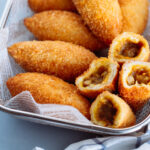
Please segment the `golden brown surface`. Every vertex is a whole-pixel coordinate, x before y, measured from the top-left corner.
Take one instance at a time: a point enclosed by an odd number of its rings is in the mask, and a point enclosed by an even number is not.
[[[146,39],[142,36],[138,34],[131,32],[125,32],[121,34],[114,39],[110,47],[108,54],[108,58],[116,61],[120,64],[126,63],[125,62],[130,60],[139,61],[148,61],[149,57],[149,45]]]
[[[148,100],[149,97],[150,99],[150,63],[146,62],[138,62],[134,61],[136,62],[128,62],[123,65],[120,73],[118,85],[119,87],[118,86],[120,96],[132,107],[135,112],[141,109],[143,106]]]
[[[23,74],[19,74],[7,80],[7,86],[12,96],[14,96],[22,92],[23,91],[29,91],[32,95],[37,103],[46,104],[46,103],[57,104],[68,105],[72,106],[76,108],[84,115],[88,118],[89,118],[89,109],[90,105],[89,101],[79,94],[75,86],[66,82],[56,77],[43,74],[39,73],[21,73]]]
[[[98,0],[73,0],[74,3],[77,8],[78,11],[81,15],[83,19],[87,24],[93,32],[99,39],[109,45],[112,41],[119,33],[124,32],[132,32],[139,33],[139,34],[143,32],[146,26],[148,18],[148,0]]]
[[[31,32],[35,35],[35,37],[39,39],[40,40],[58,40],[62,41],[71,42],[75,44],[83,46],[91,50],[99,50],[104,46],[92,33],[84,24],[80,16],[79,15],[72,12],[62,11],[47,11],[45,12],[44,12],[36,14],[33,16],[25,19],[24,22],[25,25],[29,30]]]
[[[28,0],[28,3],[31,9],[36,12],[39,12],[47,10],[63,10],[74,11],[76,10],[74,5],[73,4],[71,0]]]
[[[128,104],[122,99],[116,95],[109,93],[111,92],[105,91],[96,98],[96,99],[92,104],[90,109],[91,119],[92,122],[97,125],[114,128],[123,128],[131,126],[135,124],[136,120],[136,118],[134,114]]]
[[[97,58],[93,53],[83,47],[69,43],[60,41],[28,41],[26,42],[20,42],[15,44],[8,48],[8,51],[10,55],[14,58],[17,63],[23,67],[26,71],[33,72],[39,72],[57,76],[65,80],[70,81],[74,81],[76,77],[80,75],[82,73],[88,68],[90,63],[95,59]]]
[[[74,3],[78,11],[81,15],[83,19],[87,24],[93,32],[99,39],[103,41],[107,44],[110,44],[113,39],[122,31],[122,15],[121,10],[119,4],[117,0],[73,0]]]
[[[144,30],[147,24],[148,18],[148,8],[149,4],[148,0],[119,0],[119,3],[121,8],[123,19],[123,32],[134,32],[139,34],[143,33]]]
[[[98,95],[104,91],[108,90],[109,91],[115,91],[116,89],[116,83],[118,75],[119,66],[117,63],[106,58],[98,58],[100,59],[95,59],[90,65],[89,69],[83,73],[83,74],[76,78],[76,85],[81,93],[86,96],[90,98],[94,98]]]

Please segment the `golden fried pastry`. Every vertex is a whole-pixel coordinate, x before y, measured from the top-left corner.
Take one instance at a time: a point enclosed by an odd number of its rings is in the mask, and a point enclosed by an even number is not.
[[[134,111],[140,110],[143,106],[148,100],[149,97],[150,99],[150,63],[146,62],[142,62],[133,61],[125,63],[122,67],[122,69],[120,73],[119,80],[119,92],[120,94],[127,103],[132,107]]]
[[[83,19],[85,22],[93,32],[99,39],[107,44],[110,44],[113,39],[122,31],[123,22],[122,21],[123,19],[121,10],[119,5],[118,0],[73,0],[74,3],[78,11],[81,15]]]
[[[72,12],[62,11],[58,11],[54,10],[56,11],[48,11],[36,14],[33,16],[25,19],[24,22],[25,25],[29,30],[31,32],[35,35],[35,37],[39,39],[40,40],[58,40],[62,41],[71,42],[75,44],[83,46],[91,50],[98,50],[100,49],[105,45],[101,43],[84,24],[80,16],[79,15]]]
[[[106,58],[101,58],[99,59],[95,59],[90,65],[89,69],[86,71],[76,79],[76,85],[81,93],[86,96],[91,98],[95,98],[98,95],[104,91],[108,90],[109,91],[115,91],[115,86],[118,74],[119,66],[117,63]]]
[[[64,81],[56,77],[47,75],[46,74],[36,73],[21,73],[7,80],[7,86],[12,96],[15,96],[20,93],[24,91],[29,91],[32,95],[37,103],[44,104],[48,103],[55,104],[70,105],[76,108],[84,115],[88,118],[89,118],[89,109],[90,105],[89,101],[79,94],[75,86]]]
[[[119,0],[120,7],[122,12],[123,20],[123,32],[132,32],[140,34],[143,33],[144,30],[147,24],[148,18],[148,10],[149,4],[148,0]]]
[[[109,50],[108,58],[116,61],[120,64],[126,63],[125,62],[130,60],[139,61],[148,61],[149,57],[149,45],[147,41],[141,35],[130,32],[124,32],[124,33],[115,38],[112,43]]]
[[[82,73],[87,69],[88,69],[89,65],[93,60],[97,58],[93,53],[83,47],[69,43],[60,41],[28,41],[26,42],[20,42],[15,44],[8,48],[8,51],[10,55],[14,58],[16,62],[20,65],[27,71],[32,72],[36,72],[45,73],[50,75],[54,75],[63,79],[67,81],[74,81],[74,79]]]
[[[134,114],[128,104],[122,99],[116,95],[109,93],[111,92],[105,91],[96,98],[96,99],[92,104],[90,109],[91,119],[92,122],[97,125],[114,128],[123,128],[131,126],[135,124],[136,120],[136,118]]]
[[[63,10],[74,11],[76,10],[74,4],[73,5],[72,0],[28,0],[28,3],[31,9],[36,12],[39,12],[47,10]]]
[[[148,0],[73,0],[74,3],[78,11],[81,15],[83,19],[87,24],[93,32],[99,39],[107,44],[110,44],[115,37],[120,33],[125,31],[128,32],[142,33],[144,30],[146,26],[148,18]]]

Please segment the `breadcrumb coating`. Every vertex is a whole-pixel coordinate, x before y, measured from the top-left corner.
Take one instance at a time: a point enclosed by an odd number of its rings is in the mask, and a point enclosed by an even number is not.
[[[81,15],[86,24],[88,25],[91,30],[99,39],[107,44],[110,44],[113,39],[120,33],[121,33],[123,25],[122,20],[123,20],[122,15],[122,13],[119,5],[118,0],[73,0],[73,2],[75,5],[78,11]]]
[[[69,42],[86,47],[87,48],[94,51],[95,50],[100,50],[103,46],[104,48],[104,44],[97,39],[92,33],[84,24],[84,23],[79,15],[72,12],[62,11],[58,11],[54,10],[52,11],[48,11],[39,13],[34,15],[34,16],[27,18],[24,19],[24,23],[28,30],[34,34],[36,38],[37,38],[40,40],[57,40]]]
[[[72,0],[75,5],[78,11],[81,15],[86,24],[90,27],[91,30],[99,39],[107,44],[110,44],[115,37],[122,32],[132,32],[139,33],[139,34],[143,32],[146,26],[148,19],[148,8],[149,4],[148,0]]]
[[[30,92],[37,103],[44,104],[48,103],[53,104],[57,104],[68,105],[72,106],[76,108],[84,115],[88,118],[90,118],[89,111],[90,105],[89,101],[79,94],[75,86],[66,82],[56,77],[47,75],[46,74],[36,73],[21,73],[7,80],[7,86],[12,96],[14,96],[24,91],[28,91]]]
[[[148,10],[149,4],[148,0],[119,0],[120,7],[122,12],[123,20],[123,32],[132,32],[140,34],[143,33],[144,30],[147,24],[148,18]]]
[[[75,78],[85,71],[89,66],[89,65],[93,60],[97,58],[93,53],[83,47],[73,44],[65,42],[59,41],[28,41],[24,42],[20,42],[15,44],[8,48],[8,51],[10,55],[14,58],[16,62],[20,65],[27,71],[32,72],[36,72],[45,73],[50,75],[54,75],[63,79],[64,80],[72,82],[76,79]]]
[[[63,10],[72,11],[76,11],[76,9],[74,5],[71,0],[28,0],[28,3],[31,9],[35,12],[39,12],[47,10]]]

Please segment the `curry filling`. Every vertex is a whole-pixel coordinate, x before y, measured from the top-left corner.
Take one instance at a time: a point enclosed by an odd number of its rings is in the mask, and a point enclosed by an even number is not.
[[[90,75],[90,76],[84,79],[83,84],[84,87],[93,86],[99,84],[101,84],[104,80],[106,77],[108,73],[108,68],[103,66],[101,67]]]
[[[101,101],[101,103],[98,114],[99,120],[104,122],[105,124],[105,126],[110,126],[114,124],[114,120],[117,112],[117,110],[114,106],[112,102],[109,100],[104,99],[102,103]]]
[[[141,42],[137,43],[133,43],[129,41],[126,41],[121,48],[121,50],[119,52],[119,56],[133,58],[139,55],[140,52],[143,46],[143,44]]]
[[[150,70],[148,70],[145,66],[144,68],[138,67],[139,68],[134,68],[128,77],[127,80],[128,85],[143,84],[148,84],[146,85],[150,84]]]

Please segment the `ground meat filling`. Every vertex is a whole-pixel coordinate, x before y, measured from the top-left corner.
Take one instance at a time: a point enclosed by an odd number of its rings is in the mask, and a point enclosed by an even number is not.
[[[99,118],[100,120],[105,122],[107,127],[108,126],[109,126],[114,124],[114,120],[117,112],[117,109],[115,108],[110,100],[104,100],[106,101],[102,101],[104,102],[102,103],[100,108],[99,109]]]
[[[136,70],[135,68],[129,76],[128,75],[127,81],[128,85],[143,84],[148,84],[146,85],[150,84],[150,70],[149,70],[146,68],[136,68]]]
[[[139,42],[139,43],[136,44],[131,42],[126,42],[122,47],[120,53],[118,54],[123,56],[132,58],[138,56],[138,54],[139,54],[141,49],[143,45],[143,44]]]
[[[107,68],[103,66],[104,67],[101,67],[95,72],[91,74],[88,78],[84,79],[83,85],[84,87],[93,86],[97,84],[101,84],[107,75],[108,73],[108,68]]]

